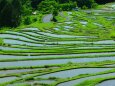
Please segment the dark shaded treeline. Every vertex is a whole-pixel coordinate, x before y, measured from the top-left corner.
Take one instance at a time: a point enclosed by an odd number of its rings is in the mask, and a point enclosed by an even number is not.
[[[78,6],[81,6],[80,7],[85,4],[89,4],[96,1],[92,0],[48,0],[51,1],[55,1],[60,4],[69,3],[73,2],[71,3],[76,2]],[[31,4],[33,8],[37,8],[37,6],[43,1],[47,1],[45,0],[32,0],[31,3]],[[79,4],[83,4],[81,5]]]
[[[115,2],[115,0],[94,0],[97,2],[95,3],[102,4],[103,4],[111,2]]]
[[[90,0],[54,0],[60,3],[75,2],[79,2],[77,3],[82,2],[80,3],[90,1],[92,0]],[[115,2],[115,0],[95,0],[96,3],[100,4],[104,4],[110,2]],[[32,0],[32,7],[37,8],[37,6],[41,1],[45,1],[43,0]]]
[[[20,0],[0,0],[0,27],[3,26],[8,26],[15,27],[19,25],[20,24],[21,12],[21,5]]]

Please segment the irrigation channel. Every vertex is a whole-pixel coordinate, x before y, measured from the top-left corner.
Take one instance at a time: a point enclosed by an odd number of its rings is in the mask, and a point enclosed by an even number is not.
[[[105,15],[106,11],[102,12],[98,11],[93,11],[94,13],[89,15],[89,11],[86,11],[86,13],[80,14],[80,12],[66,12],[66,16],[64,16],[65,20],[63,21],[59,21],[56,25],[55,27],[50,30],[47,30],[47,29],[43,31],[38,28],[27,28],[15,31],[8,31],[8,30],[0,33],[0,38],[2,42],[1,46],[0,47],[0,86],[80,86],[79,83],[81,83],[87,80],[91,80],[95,78],[99,78],[115,76],[115,40],[111,38],[100,38],[101,35],[94,35],[97,33],[95,33],[89,34],[88,30],[87,30],[85,35],[83,31],[82,29],[75,29],[80,27],[81,26],[83,28],[88,27],[89,23],[91,22],[90,26],[94,26],[102,31],[106,28],[106,25],[101,21],[97,20],[101,17],[105,19],[106,21],[111,22],[110,25],[114,27],[114,22],[115,16],[108,17],[110,16]],[[96,86],[113,86],[115,85],[114,80],[114,78],[111,80],[106,79],[102,82],[97,84]],[[46,23],[49,22],[52,16],[51,14],[44,17],[42,21]],[[93,19],[97,19],[96,18],[98,19],[94,22]],[[110,12],[114,13],[114,10]],[[83,18],[84,15],[87,18]],[[106,30],[104,34],[107,34]],[[92,31],[96,32],[96,30]],[[82,34],[79,33],[83,32]]]

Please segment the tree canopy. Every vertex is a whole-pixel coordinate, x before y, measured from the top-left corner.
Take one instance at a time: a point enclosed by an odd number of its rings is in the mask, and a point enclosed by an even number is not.
[[[0,5],[0,26],[8,26],[15,27],[19,25],[20,24],[21,12],[21,5],[20,0],[1,0]]]

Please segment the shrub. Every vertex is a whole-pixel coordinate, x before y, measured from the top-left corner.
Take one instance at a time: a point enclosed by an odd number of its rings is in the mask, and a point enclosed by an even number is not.
[[[52,13],[54,11],[52,10],[57,10],[58,8],[58,3],[54,0],[45,0],[41,2],[38,6],[38,10],[42,12],[43,13]]]
[[[33,22],[35,22],[39,19],[35,18],[34,17]]]
[[[92,7],[95,2],[94,0],[77,0],[77,3],[78,7],[84,8],[82,7],[86,6],[88,8],[92,8]]]
[[[24,24],[27,25],[31,24],[32,22],[30,18],[31,17],[26,17],[24,20]]]
[[[88,9],[88,7],[84,5],[82,8],[83,9]]]
[[[73,2],[69,3],[60,4],[59,7],[61,10],[67,11],[71,10],[76,7],[76,3],[71,3]]]
[[[21,0],[22,8],[21,13],[22,11],[22,15],[25,15],[23,16],[28,15],[32,14],[32,11],[31,0]]]

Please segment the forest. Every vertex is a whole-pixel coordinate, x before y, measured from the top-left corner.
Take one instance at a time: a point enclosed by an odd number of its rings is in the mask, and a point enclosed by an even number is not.
[[[98,4],[101,4],[114,1],[115,0],[0,0],[0,27],[15,27],[19,26],[23,17],[24,16],[31,15],[31,14],[34,9],[34,11],[36,10],[41,12],[39,13],[45,13],[45,14],[49,13],[53,13],[54,10],[56,10],[54,14],[60,11],[66,11],[71,10],[77,6],[83,9],[91,8],[95,8]]]

